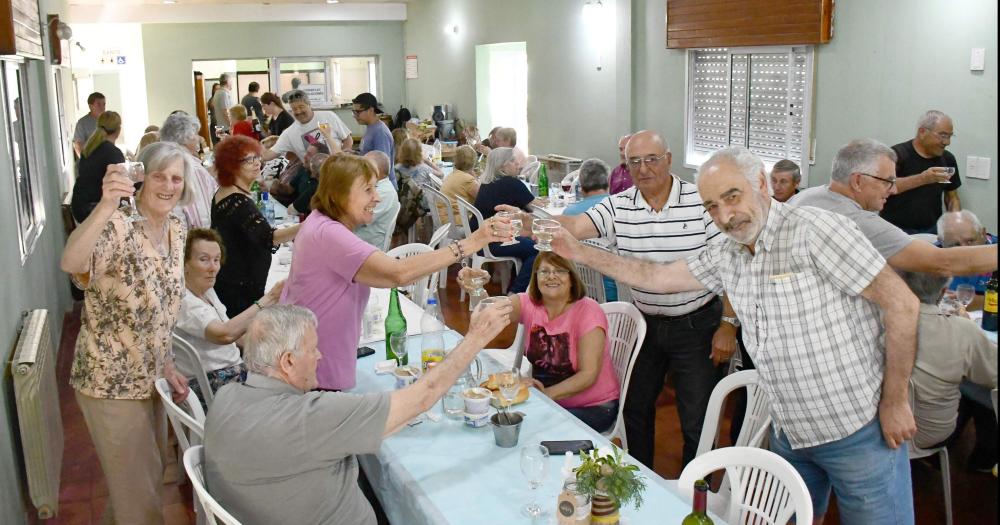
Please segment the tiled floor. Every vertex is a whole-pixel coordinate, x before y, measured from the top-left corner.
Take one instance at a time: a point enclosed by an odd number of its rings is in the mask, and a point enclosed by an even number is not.
[[[57,372],[59,378],[61,405],[64,423],[65,443],[59,516],[44,523],[74,525],[87,525],[100,523],[107,496],[107,492],[87,429],[68,385],[68,379],[74,343],[79,327],[79,314],[75,312],[65,318]],[[972,445],[973,433],[971,427],[951,451],[954,524],[993,524],[997,522],[997,481],[992,475],[966,472],[963,465]],[[661,396],[657,413],[657,431],[658,441],[654,469],[665,478],[676,479],[680,472],[681,445],[672,388],[667,387]],[[940,477],[935,462],[913,462],[914,490],[918,524],[944,523]],[[164,487],[164,514],[168,525],[194,523],[190,485],[171,483]],[[468,316],[465,304],[459,303],[457,287],[452,283],[442,294],[441,302],[448,325],[461,332],[467,328]],[[514,331],[510,328],[498,338],[490,347],[507,347],[512,340]],[[835,507],[826,522],[831,525],[838,522]],[[173,472],[174,464],[168,471]]]

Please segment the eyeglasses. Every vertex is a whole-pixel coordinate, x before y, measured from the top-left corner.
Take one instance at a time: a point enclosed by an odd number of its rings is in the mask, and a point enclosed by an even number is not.
[[[952,133],[942,132],[936,132],[935,134],[939,139],[944,140],[950,140],[956,136]]]
[[[570,271],[565,269],[559,268],[554,269],[541,269],[536,272],[539,277],[546,278],[552,276],[563,277],[569,275]]]
[[[872,178],[879,180],[889,185],[889,189],[896,185],[898,179],[895,177],[888,179],[876,176],[871,174],[860,172],[856,172],[854,173]]]
[[[262,156],[258,155],[251,155],[240,159],[240,162],[245,165],[251,165],[262,162]]]
[[[653,155],[642,157],[631,158],[626,161],[629,168],[635,170],[640,169],[643,164],[648,166],[666,158],[667,153],[665,153],[657,156]]]
[[[371,108],[368,107],[363,107],[365,108],[355,109],[352,108],[352,114],[357,115],[366,111]]]

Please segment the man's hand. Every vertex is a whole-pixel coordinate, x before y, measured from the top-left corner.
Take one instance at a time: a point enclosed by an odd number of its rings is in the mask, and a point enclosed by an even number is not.
[[[714,334],[712,340],[712,348],[710,356],[715,366],[728,362],[738,349],[738,344],[736,338],[737,328],[726,322],[722,322]]]
[[[897,402],[881,401],[878,410],[884,439],[889,447],[895,449],[914,436],[916,432],[916,424],[908,402]]]
[[[505,302],[499,302],[492,305],[479,307],[472,313],[466,338],[474,342],[480,349],[496,337],[510,322],[510,314],[512,307],[509,301]]]
[[[560,227],[554,234],[551,243],[553,252],[569,260],[575,261],[579,261],[581,257],[582,245],[572,234],[564,228]]]
[[[939,183],[947,183],[951,181],[952,175],[948,173],[944,167],[931,167],[920,174],[926,184]]]

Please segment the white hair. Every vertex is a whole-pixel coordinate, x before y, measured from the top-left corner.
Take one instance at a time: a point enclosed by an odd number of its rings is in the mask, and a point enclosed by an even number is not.
[[[853,140],[838,150],[832,164],[831,173],[831,179],[838,182],[847,184],[852,173],[863,173],[874,174],[877,170],[880,157],[886,157],[894,163],[898,160],[894,150],[882,143],[872,139],[865,138]]]
[[[493,182],[499,176],[503,176],[501,170],[504,165],[514,159],[515,153],[514,148],[504,147],[492,149],[487,157],[487,162],[483,174],[480,179],[480,183],[485,185]]]
[[[921,128],[929,130],[933,130],[942,120],[950,120],[949,116],[942,112],[937,110],[929,110],[922,115],[918,120],[917,125],[918,129]]]
[[[760,178],[764,172],[764,163],[758,156],[745,147],[737,146],[732,146],[717,151],[705,162],[699,168],[696,177],[699,178],[712,167],[718,164],[728,163],[735,165],[742,175],[749,183],[755,194],[760,192]]]
[[[941,215],[937,222],[937,233],[939,241],[943,247],[952,247],[958,244],[957,240],[952,238],[958,226],[964,223],[971,223],[973,228],[976,232],[980,232],[983,227],[977,216],[972,212],[968,210],[961,210],[956,212],[946,212]]]
[[[194,168],[191,154],[184,148],[177,143],[160,141],[146,146],[140,151],[136,160],[143,163],[145,174],[164,170],[179,158],[182,162],[183,178],[183,189],[181,197],[178,202],[178,206],[184,206],[190,203],[192,199],[192,191],[190,187],[190,182],[193,176]]]
[[[159,129],[160,141],[177,143],[185,146],[199,138],[199,131],[201,127],[200,121],[196,118],[185,113],[176,113],[168,116]]]
[[[586,160],[580,165],[579,172],[579,180],[580,188],[584,191],[591,191],[609,188],[609,180],[610,166],[600,159],[592,158]]]
[[[307,308],[293,305],[275,305],[262,309],[253,319],[246,332],[246,346],[244,350],[244,360],[249,371],[265,375],[276,370],[281,356],[286,353],[299,354],[304,338],[308,328],[316,329],[317,321],[315,314]]]

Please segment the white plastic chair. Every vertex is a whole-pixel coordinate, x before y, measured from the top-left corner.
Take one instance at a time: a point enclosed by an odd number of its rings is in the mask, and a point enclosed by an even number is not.
[[[183,403],[186,408],[182,408],[172,400],[172,389],[165,378],[160,378],[155,381],[155,387],[164,405],[168,418],[183,452],[192,446],[200,444],[204,436],[205,413],[197,396],[193,391],[189,389],[188,395]]]
[[[520,178],[527,181],[532,184],[537,184],[537,175],[541,165],[539,161],[536,160],[532,162],[526,162],[519,174]]]
[[[908,442],[908,456],[910,460],[920,459],[936,455],[938,458],[940,468],[943,491],[943,496],[945,511],[945,521],[946,525],[952,525],[953,521],[952,512],[952,499],[950,469],[950,459],[947,447],[943,446],[927,449],[918,448],[912,440]],[[911,410],[915,408],[915,395],[913,382],[911,377],[909,390],[909,394]]]
[[[429,285],[431,279],[431,275],[426,275],[399,289],[408,295],[410,299],[422,308],[426,306],[430,291],[432,290]],[[414,255],[432,252],[433,248],[425,244],[417,243],[411,243],[396,247],[386,253],[386,255],[398,259],[404,259]],[[436,277],[437,271],[432,274]]]
[[[209,525],[214,525],[220,522],[224,525],[240,525],[242,524],[227,511],[214,499],[205,486],[203,471],[204,459],[204,451],[203,446],[199,445],[190,448],[184,453],[183,460],[184,467],[193,486],[197,497],[207,517]]]
[[[471,267],[477,269],[481,269],[484,264],[491,263],[504,263],[509,262],[513,264],[515,274],[519,273],[521,268],[521,260],[515,257],[509,257],[493,256],[488,245],[483,248],[483,256],[476,253],[470,254],[472,260]],[[461,198],[456,196],[456,200],[459,206],[462,228],[466,238],[470,237],[473,232],[470,223],[469,217],[472,216],[476,218],[479,225],[483,224],[484,220],[480,211],[467,201]],[[510,269],[506,264],[502,264],[503,272],[501,274],[501,290],[505,295],[508,288],[510,277],[508,270]],[[464,300],[464,287],[461,292],[461,300]]]
[[[576,265],[586,289],[587,295],[595,300],[599,303],[603,303],[607,302],[606,292],[604,282],[604,275],[589,266],[577,263]],[[600,240],[588,239],[581,242],[609,251],[610,251],[606,242]]]
[[[607,334],[610,345],[611,360],[620,386],[619,408],[615,423],[611,430],[602,434],[609,439],[619,438],[623,449],[628,449],[623,413],[631,375],[633,368],[646,334],[647,327],[644,317],[634,305],[622,302],[611,302],[600,305],[608,320],[608,330]]]
[[[428,245],[435,250],[441,247],[442,242],[448,237],[452,229],[452,223],[443,223],[432,235]],[[447,281],[447,276],[448,268],[447,266],[432,275],[429,289],[441,288],[445,288]]]
[[[401,209],[401,206],[398,202],[393,213],[393,218],[386,231],[382,246],[378,247],[383,250],[387,250],[391,247],[392,239],[399,213]]]
[[[695,458],[684,468],[678,481],[678,491],[685,498],[692,500],[694,482],[713,472],[724,469],[732,484],[732,495],[724,513],[719,516],[727,523],[751,523],[755,525],[786,525],[794,514],[797,524],[812,524],[813,512],[811,499],[805,483],[793,466],[775,453],[763,449],[747,447],[727,447],[708,452]],[[710,508],[714,493],[709,493]]]
[[[199,355],[196,349],[180,335],[176,332],[172,332],[172,345],[175,355],[184,360],[195,373],[195,379],[204,398],[205,407],[210,407],[214,399],[214,395]]]

